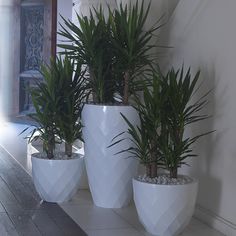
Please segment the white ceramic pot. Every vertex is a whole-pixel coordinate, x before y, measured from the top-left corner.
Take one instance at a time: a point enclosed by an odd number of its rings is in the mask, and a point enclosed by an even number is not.
[[[82,172],[83,164],[83,158],[78,153],[77,158],[66,160],[56,160],[42,159],[37,157],[39,154],[36,153],[32,155],[32,175],[34,184],[36,189],[40,196],[44,201],[51,202],[59,203],[67,201],[71,199],[78,189],[79,184]]]
[[[198,182],[195,180],[190,183],[182,185],[160,185],[141,182],[133,178],[134,199],[139,218],[141,222],[145,228],[147,232],[157,236],[175,236],[182,232],[184,228],[188,225],[194,212],[198,188]]]
[[[132,197],[132,178],[137,174],[137,160],[133,158],[128,158],[129,154],[126,152],[121,154],[115,155],[118,152],[131,146],[132,144],[130,140],[124,141],[110,148],[108,148],[113,138],[122,132],[127,130],[127,124],[120,114],[121,113],[127,117],[133,124],[139,124],[139,119],[136,110],[130,106],[113,106],[91,105],[85,105],[82,112],[83,132],[83,137],[85,142],[84,146],[85,150],[85,161],[89,184],[94,203],[98,206],[106,208],[120,208],[128,205]],[[128,137],[128,134],[124,134],[119,138],[124,138]]]
[[[83,157],[84,155],[84,149],[77,146],[82,144],[78,141],[73,144],[73,152],[76,153],[80,154],[80,178],[78,186],[78,189],[88,189],[88,182],[86,170],[85,166],[85,162]],[[39,139],[37,140],[30,142],[32,143],[27,143],[27,155],[28,165],[32,170],[31,158],[32,154],[42,152],[43,150],[43,145],[41,140]],[[61,145],[57,144],[56,147],[56,152],[60,152],[59,151],[63,152],[64,150],[64,143],[60,144]],[[82,159],[84,160],[81,160]]]

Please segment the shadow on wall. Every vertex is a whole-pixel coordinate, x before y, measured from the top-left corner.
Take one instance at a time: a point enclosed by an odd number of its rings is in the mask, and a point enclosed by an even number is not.
[[[207,98],[209,102],[206,107],[203,113],[211,116],[210,118],[193,126],[190,132],[195,135],[205,132],[215,130],[215,132],[211,134],[204,137],[197,142],[194,148],[195,153],[199,155],[193,158],[190,164],[192,168],[184,168],[184,171],[188,171],[190,175],[195,176],[199,179],[199,189],[198,202],[200,202],[200,207],[204,206],[208,206],[216,212],[220,210],[221,199],[222,195],[222,180],[213,173],[214,158],[223,154],[218,153],[218,148],[216,151],[216,148],[221,140],[227,132],[227,130],[223,130],[215,124],[217,119],[222,119],[223,114],[220,114],[216,107],[216,101],[217,103],[217,107],[221,107],[224,106],[226,101],[225,96],[226,86],[219,94],[218,90],[217,95],[222,99],[216,99],[216,94],[217,86],[219,82],[219,77],[216,76],[216,70],[215,65],[211,64],[213,65],[206,67],[204,65],[200,66],[201,70],[202,83],[201,88],[198,94],[200,95],[205,93],[210,90],[211,91]],[[221,104],[218,103],[219,100]]]
[[[164,0],[154,1],[156,0],[152,1],[151,9],[151,13],[149,17],[153,20],[148,22],[152,25],[158,21],[162,27],[158,30],[157,37],[155,44],[158,46],[155,52],[158,56],[158,62],[160,65],[160,67],[164,73],[168,68],[168,62],[171,55],[172,50],[174,47],[170,41],[170,28],[172,17],[177,6],[180,1],[180,0]],[[158,11],[155,10],[158,9]]]

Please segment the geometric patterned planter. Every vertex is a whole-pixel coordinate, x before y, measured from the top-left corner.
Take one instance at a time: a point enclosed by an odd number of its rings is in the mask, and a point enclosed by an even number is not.
[[[80,160],[80,180],[78,185],[78,189],[88,189],[88,182],[87,175],[86,171],[84,158],[82,154],[84,153],[83,149],[81,148],[79,148],[80,142],[79,144],[77,140],[77,144],[76,141],[73,145],[73,153],[76,153],[81,154],[79,158],[84,160]],[[36,153],[43,152],[43,147],[42,140],[38,139],[39,140],[35,140],[29,143],[27,141],[27,159],[31,161],[28,162],[28,165],[32,170],[31,159],[32,154]],[[60,144],[56,144],[56,146],[55,153],[64,151],[64,142]]]
[[[58,203],[64,202],[70,200],[75,193],[78,189],[78,185],[82,174],[83,160],[79,154],[77,158],[66,160],[57,160],[41,159],[36,156],[40,154],[34,153],[36,154],[32,154],[32,175],[34,184],[36,189],[40,196],[44,201]]]
[[[120,114],[121,113],[125,115],[134,124],[139,124],[139,119],[136,110],[130,106],[113,106],[91,105],[89,104],[84,106],[82,114],[83,130],[83,134],[85,154],[85,161],[89,185],[93,200],[96,206],[107,208],[120,208],[129,204],[132,198],[132,178],[136,176],[138,163],[136,159],[132,158],[128,158],[129,156],[128,152],[115,155],[118,152],[132,145],[131,141],[127,140],[109,148],[106,148],[110,145],[113,138],[122,132],[127,130],[127,124]],[[126,133],[119,137],[124,138],[129,137]]]
[[[175,236],[181,233],[184,229],[189,223],[193,214],[195,207],[196,200],[198,188],[198,182],[195,180],[190,183],[182,185],[160,185],[141,182],[133,178],[134,199],[140,222],[142,223],[145,228],[147,232],[157,236]]]

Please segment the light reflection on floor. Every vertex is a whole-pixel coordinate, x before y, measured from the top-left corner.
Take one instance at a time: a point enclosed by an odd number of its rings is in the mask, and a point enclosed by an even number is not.
[[[30,156],[27,156],[27,141],[25,138],[29,132],[30,128],[25,133],[20,135],[20,134],[25,128],[29,127],[28,125],[24,124],[13,123],[7,122],[1,122],[0,127],[0,144],[10,155],[14,157],[19,164],[29,173],[31,173],[31,163]]]

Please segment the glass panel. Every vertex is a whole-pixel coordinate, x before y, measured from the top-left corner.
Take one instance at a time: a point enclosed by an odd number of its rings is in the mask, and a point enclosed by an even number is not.
[[[29,88],[35,87],[37,82],[41,82],[42,78],[39,72],[40,66],[43,60],[44,31],[44,5],[22,5],[21,10],[21,58],[20,67],[21,71],[20,76],[20,95],[19,104],[21,113],[28,113],[33,111],[32,107],[32,103],[31,99],[29,95]]]
[[[43,58],[43,54],[44,22],[44,7],[42,6],[23,6],[21,12],[21,72],[23,71],[34,70],[39,70],[41,62],[42,62]]]

